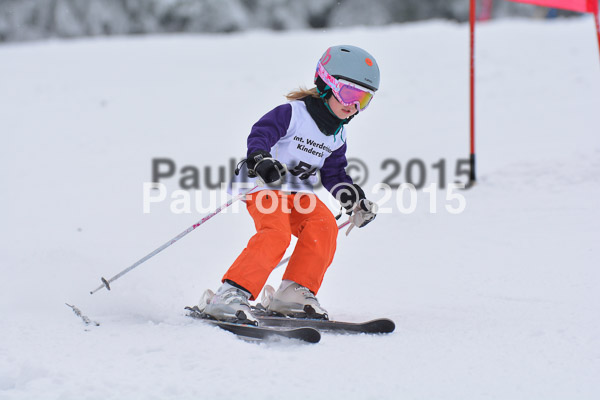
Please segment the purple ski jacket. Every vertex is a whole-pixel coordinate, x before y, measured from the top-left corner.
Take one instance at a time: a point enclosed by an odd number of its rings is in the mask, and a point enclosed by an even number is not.
[[[287,165],[293,175],[298,175],[294,171],[306,172],[308,167],[313,172],[319,171],[322,184],[334,197],[344,184],[353,184],[352,178],[346,173],[347,162],[346,158],[345,127],[337,138],[323,134],[318,128],[315,122],[311,117],[302,101],[295,101],[278,106],[269,112],[253,125],[247,140],[247,156],[260,150],[270,152],[274,157]]]

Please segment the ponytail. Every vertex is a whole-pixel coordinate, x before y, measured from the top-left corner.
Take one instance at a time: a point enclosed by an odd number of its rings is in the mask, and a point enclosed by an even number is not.
[[[312,89],[307,89],[303,87],[299,87],[299,88],[289,92],[285,97],[286,97],[286,99],[291,101],[294,100],[299,100],[309,96],[317,98],[321,97],[319,95],[316,87],[310,88]]]

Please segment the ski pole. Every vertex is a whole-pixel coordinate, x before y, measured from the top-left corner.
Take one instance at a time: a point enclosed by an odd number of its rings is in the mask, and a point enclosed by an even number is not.
[[[284,265],[290,260],[291,256],[288,256],[288,257],[282,260],[275,268],[277,268]],[[349,224],[351,223],[350,219],[345,222],[339,225],[338,226],[338,230],[340,230]]]
[[[175,237],[147,255],[108,280],[101,276],[102,285],[89,293],[92,295],[104,287],[108,290],[111,290],[110,283],[111,283],[127,273],[152,257],[159,253],[198,227],[206,222],[224,209],[245,196],[261,185],[255,185],[253,188],[234,197],[218,208],[212,213],[206,216],[196,223]]]

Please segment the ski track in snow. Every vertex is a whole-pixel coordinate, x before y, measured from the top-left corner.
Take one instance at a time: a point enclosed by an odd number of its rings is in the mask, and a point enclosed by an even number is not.
[[[306,32],[98,39],[0,46],[0,117],[3,142],[0,175],[4,184],[0,308],[0,399],[343,399],[597,399],[600,395],[599,245],[600,139],[597,113],[600,108],[600,73],[591,18],[547,22],[515,20],[479,24],[477,36],[477,125],[478,185],[465,192],[466,210],[457,216],[444,211],[446,191],[437,191],[437,213],[429,213],[429,197],[420,190],[415,213],[382,213],[372,225],[339,238],[336,257],[318,297],[334,318],[359,321],[382,316],[394,319],[397,331],[387,336],[351,336],[324,334],[320,344],[308,345],[284,341],[254,344],[184,316],[183,306],[194,304],[207,286],[216,289],[221,276],[254,231],[246,213],[224,213],[111,285],[114,290],[88,294],[100,284],[100,276],[111,277],[201,218],[199,213],[174,215],[167,202],[153,205],[151,214],[142,213],[142,183],[150,180],[152,157],[171,157],[178,165],[218,166],[244,154],[246,136],[253,121],[284,100],[280,95],[300,84],[309,86],[316,60],[326,46],[345,42],[364,47],[377,57],[382,71],[382,88],[369,109],[350,124],[349,157],[359,157],[370,167],[368,190],[391,173],[380,166],[387,157],[399,160],[404,168],[409,159],[420,158],[427,164],[427,182],[435,182],[437,171],[428,166],[445,158],[448,183],[453,181],[456,160],[468,156],[468,29],[465,25],[436,21],[377,28]],[[101,326],[86,326],[64,303],[74,304]],[[276,286],[283,272],[279,268],[268,281]],[[178,176],[165,182],[170,190],[178,189]]]

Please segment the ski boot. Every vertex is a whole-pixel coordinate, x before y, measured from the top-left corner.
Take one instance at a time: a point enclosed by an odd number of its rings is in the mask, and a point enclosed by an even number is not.
[[[212,290],[207,289],[200,300],[198,307],[207,317],[221,321],[244,324],[258,325],[258,321],[251,311],[249,300],[250,294],[234,286],[225,283],[215,294]]]
[[[279,289],[275,292],[271,286],[267,285],[264,290],[261,302],[268,312],[272,314],[296,318],[323,319],[328,320],[328,312],[320,306],[319,302],[313,293],[305,287],[297,283],[289,281],[284,281]]]

